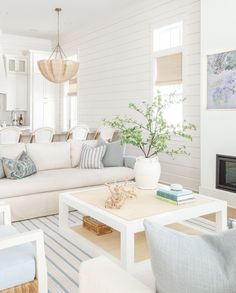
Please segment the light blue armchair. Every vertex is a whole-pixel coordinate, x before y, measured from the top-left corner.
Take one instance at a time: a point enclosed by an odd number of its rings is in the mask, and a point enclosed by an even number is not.
[[[48,292],[47,285],[47,272],[44,247],[43,233],[41,230],[37,230],[23,233],[19,233],[15,227],[11,225],[11,218],[9,205],[0,202],[0,213],[3,214],[3,224],[0,225],[0,292],[8,292],[8,289],[24,287],[26,283],[28,287],[35,288],[35,290],[29,290],[33,293],[35,292],[44,293]],[[30,286],[32,281],[32,287]]]

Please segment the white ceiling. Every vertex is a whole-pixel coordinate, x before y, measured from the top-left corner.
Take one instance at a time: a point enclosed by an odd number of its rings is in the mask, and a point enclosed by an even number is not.
[[[46,38],[50,39],[54,37],[56,32],[56,14],[53,10],[57,7],[62,7],[61,18],[61,33],[66,34],[69,32],[77,31],[79,29],[84,28],[92,23],[96,23],[104,19],[133,4],[144,0],[0,0],[0,28],[4,33],[17,34],[19,35]]]

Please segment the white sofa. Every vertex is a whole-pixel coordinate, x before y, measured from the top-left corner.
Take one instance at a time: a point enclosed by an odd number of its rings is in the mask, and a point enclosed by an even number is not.
[[[131,168],[121,167],[115,167],[99,169],[81,169],[78,167],[83,141],[69,141],[67,142],[58,142],[47,144],[25,144],[21,143],[12,145],[0,145],[0,157],[6,157],[12,159],[16,159],[25,150],[35,163],[37,168],[38,172],[32,176],[17,180],[0,179],[0,199],[11,205],[12,219],[14,221],[26,219],[58,213],[58,194],[64,191],[74,191],[85,187],[98,185],[111,182],[116,182],[126,180],[130,180],[134,178],[134,173]],[[85,141],[92,145],[96,145],[96,141]]]

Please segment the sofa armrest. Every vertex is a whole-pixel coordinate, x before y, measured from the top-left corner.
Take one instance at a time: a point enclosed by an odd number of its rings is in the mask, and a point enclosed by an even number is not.
[[[0,202],[0,213],[3,213],[3,224],[6,225],[10,225],[11,223],[11,217],[10,206],[7,204],[3,202]]]
[[[48,292],[47,281],[47,271],[45,255],[44,244],[44,239],[43,232],[40,230],[33,230],[35,231],[31,231],[18,234],[14,234],[9,236],[2,237],[0,241],[0,250],[13,247],[28,243],[32,243],[35,244],[35,248],[36,268],[36,275],[38,282],[39,293],[46,293]]]
[[[124,166],[129,168],[134,169],[134,167],[136,160],[137,157],[136,156],[126,155],[124,157]]]
[[[131,275],[125,271],[117,265],[113,263],[106,258],[102,256],[83,262],[80,267],[80,274],[79,278],[80,289],[79,293],[105,293],[129,293],[133,292],[138,293],[153,293],[153,291],[148,287]]]

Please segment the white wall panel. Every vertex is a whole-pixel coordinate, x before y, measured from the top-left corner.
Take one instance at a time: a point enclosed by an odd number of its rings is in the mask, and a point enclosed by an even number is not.
[[[80,69],[79,74],[79,122],[87,124],[91,127],[99,127],[102,119],[113,117],[118,114],[131,114],[127,109],[128,102],[139,102],[152,99],[153,62],[152,51],[152,29],[183,20],[184,30],[183,41],[184,45],[183,56],[183,65],[184,95],[187,99],[183,108],[184,118],[196,124],[198,129],[194,134],[193,142],[187,142],[188,149],[191,153],[190,157],[180,156],[173,161],[170,157],[164,155],[160,156],[163,169],[161,180],[168,183],[179,182],[190,188],[198,189],[200,173],[199,166],[199,159],[200,101],[200,0],[147,0],[118,15],[112,19],[106,20],[100,25],[90,27],[87,31],[74,33],[65,37],[63,43],[64,49],[72,54],[79,50]],[[181,140],[173,140],[173,145],[179,145]]]

